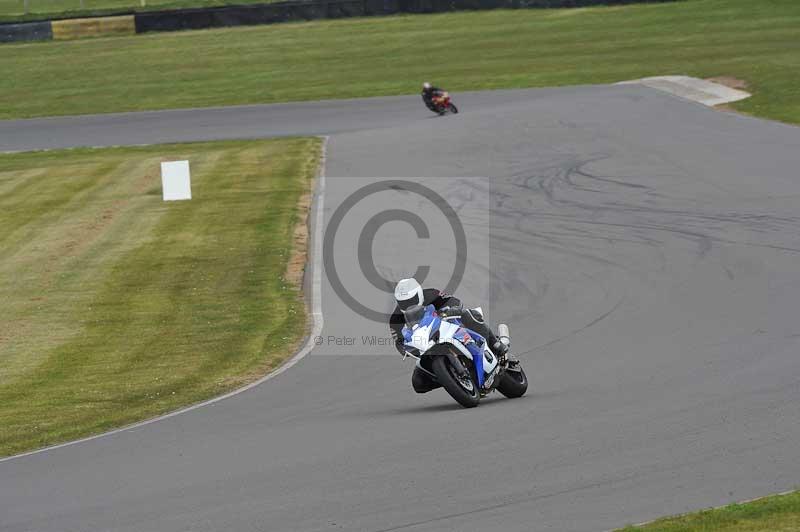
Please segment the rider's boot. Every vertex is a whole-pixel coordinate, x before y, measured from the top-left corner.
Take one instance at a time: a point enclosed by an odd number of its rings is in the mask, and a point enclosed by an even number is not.
[[[509,349],[508,345],[496,337],[494,337],[487,340],[492,351],[497,357],[500,363],[504,363],[507,357]]]
[[[468,327],[484,337],[490,349],[498,359],[500,363],[505,363],[506,355],[509,348],[509,344],[508,337],[497,336],[486,323],[482,313],[477,309],[467,309],[462,312],[462,321]]]
[[[513,369],[519,366],[519,360],[514,356],[510,353],[505,354],[505,360],[507,367]]]
[[[516,368],[519,364],[519,360],[510,353],[509,346],[501,340],[494,344],[492,350],[498,358],[499,363],[509,368]]]

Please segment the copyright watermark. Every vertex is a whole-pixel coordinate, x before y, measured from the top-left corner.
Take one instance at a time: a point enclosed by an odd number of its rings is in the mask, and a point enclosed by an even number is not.
[[[451,230],[456,254],[451,276],[444,286],[446,291],[453,292],[460,284],[464,274],[467,255],[467,240],[465,230],[455,210],[441,194],[425,184],[408,180],[391,179],[379,181],[362,186],[349,195],[336,209],[328,222],[323,241],[323,258],[326,274],[330,285],[341,301],[356,313],[370,320],[383,322],[389,318],[387,312],[368,307],[346,288],[337,269],[334,252],[338,232],[345,217],[365,199],[384,193],[382,201],[387,207],[375,213],[364,224],[360,231],[355,248],[359,269],[367,281],[378,290],[391,294],[397,279],[387,279],[378,271],[373,253],[373,246],[380,228],[392,222],[400,222],[409,226],[414,232],[417,238],[430,240],[431,234],[429,226],[420,214],[421,209],[397,208],[387,206],[393,205],[392,196],[412,193],[427,204],[427,209],[435,209],[444,216]],[[414,277],[422,283],[429,277],[431,264],[418,264],[414,269],[406,271],[405,277]],[[400,239],[396,245],[404,245],[408,239]],[[420,256],[420,263],[425,258]]]
[[[337,318],[347,315],[338,311],[347,309],[359,317],[385,327],[394,306],[393,293],[397,280],[413,276],[425,287],[431,287],[464,297],[465,290],[474,294],[476,299],[484,294],[477,279],[486,279],[489,269],[489,180],[485,178],[329,178],[326,187],[326,201],[335,207],[326,219],[322,245],[322,257],[326,279],[338,306],[335,312]],[[384,343],[370,343],[362,339],[360,334],[341,334],[330,337],[322,336],[314,339],[317,346],[353,346],[380,347],[394,343],[377,335]],[[337,330],[346,329],[346,324],[337,323]],[[325,311],[332,314],[329,305]]]
[[[394,341],[391,336],[365,335],[355,336],[339,335],[321,335],[313,337],[314,346],[355,346],[359,345],[373,347],[394,346]]]

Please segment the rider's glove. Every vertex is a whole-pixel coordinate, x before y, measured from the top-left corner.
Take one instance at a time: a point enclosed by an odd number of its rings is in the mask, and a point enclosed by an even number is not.
[[[445,306],[438,311],[441,316],[445,317],[456,316],[460,316],[462,313],[462,308],[458,306]]]

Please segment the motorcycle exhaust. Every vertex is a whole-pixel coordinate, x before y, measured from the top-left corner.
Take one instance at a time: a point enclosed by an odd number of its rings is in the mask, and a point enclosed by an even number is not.
[[[510,334],[509,327],[505,324],[498,324],[498,337],[501,342],[508,347],[510,344]]]

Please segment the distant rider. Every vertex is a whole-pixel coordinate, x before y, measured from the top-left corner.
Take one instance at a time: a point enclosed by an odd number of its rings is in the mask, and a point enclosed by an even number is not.
[[[444,90],[437,87],[432,86],[429,82],[423,82],[423,89],[421,95],[423,100],[425,104],[431,111],[438,112],[436,100],[444,95]]]
[[[433,305],[437,311],[448,316],[460,316],[463,324],[467,328],[476,332],[485,338],[490,348],[500,361],[505,361],[509,346],[500,341],[484,320],[483,315],[475,309],[463,309],[461,301],[457,298],[437,289],[429,288],[424,289],[414,278],[400,280],[396,285],[395,294],[396,306],[389,320],[390,331],[396,348],[400,354],[404,354],[405,349],[402,331],[405,324],[405,319],[403,311],[414,305]],[[437,387],[423,371],[416,367],[412,376],[412,385],[415,391],[421,394]]]

